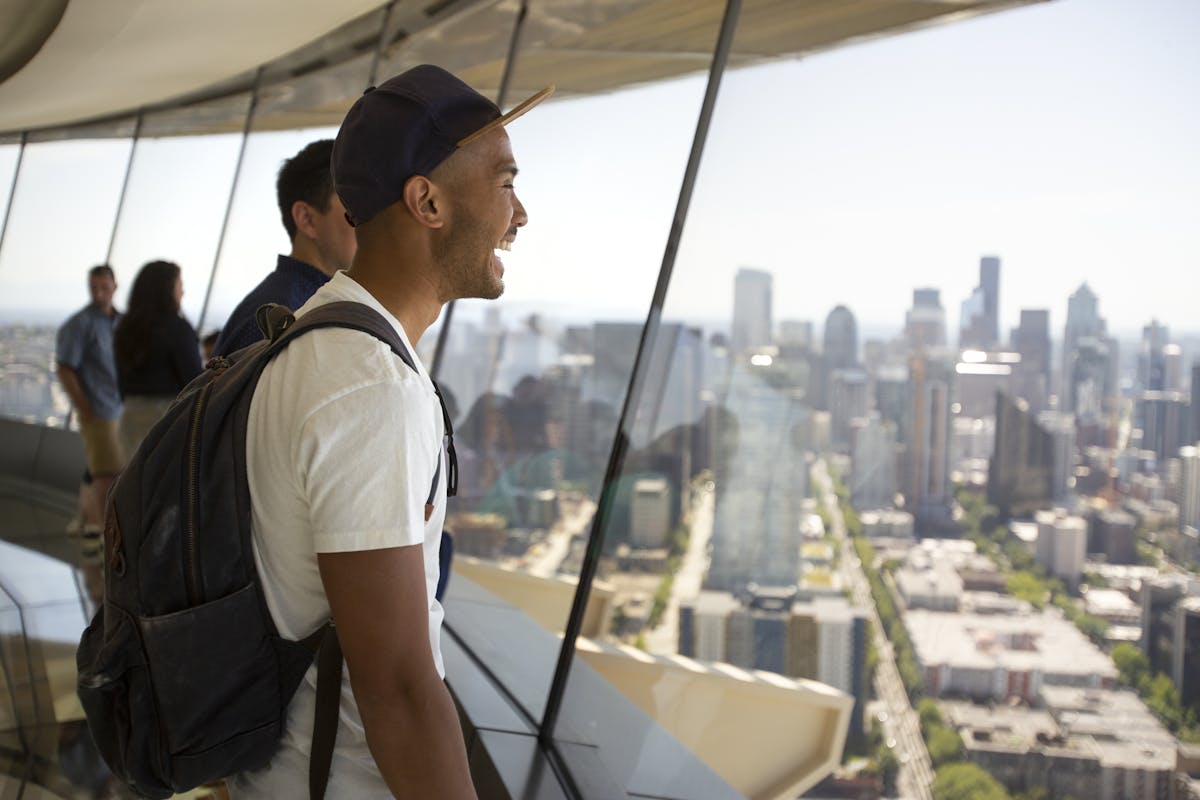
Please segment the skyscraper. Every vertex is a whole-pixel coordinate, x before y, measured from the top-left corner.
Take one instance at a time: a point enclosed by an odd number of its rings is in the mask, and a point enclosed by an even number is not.
[[[999,345],[999,283],[1000,259],[995,256],[985,256],[980,259],[980,275],[979,284],[963,304],[960,319],[960,346],[984,349],[989,349]]]
[[[931,347],[941,347],[946,344],[945,313],[941,305],[939,290],[932,288],[918,288],[913,291],[912,308],[906,313],[905,326],[905,337],[911,352],[919,352]]]
[[[1166,348],[1169,342],[1169,329],[1153,319],[1149,325],[1144,326],[1138,357],[1137,374],[1137,389],[1141,391],[1160,391],[1170,388],[1166,384]]]
[[[988,502],[995,506],[1005,515],[1026,516],[1051,501],[1053,491],[1054,437],[1038,425],[1024,402],[997,391],[995,397],[995,446],[990,460],[987,491]]]
[[[948,350],[912,356],[910,362],[911,422],[908,428],[907,467],[906,507],[917,519],[918,532],[922,535],[955,527],[950,516],[950,468],[949,457],[955,370],[953,356]]]
[[[868,376],[863,370],[854,368],[834,370],[830,378],[829,386],[830,398],[829,407],[832,419],[832,433],[833,443],[840,452],[848,452],[851,442],[851,426],[854,420],[866,416],[868,408]]]
[[[1172,656],[1172,677],[1180,696],[1180,704],[1187,708],[1200,709],[1200,597],[1188,597],[1180,600],[1175,609]]]
[[[1022,358],[1016,367],[1014,393],[1025,400],[1034,414],[1047,408],[1047,399],[1051,390],[1051,348],[1049,318],[1049,311],[1044,309],[1021,309],[1020,314],[1020,325],[1012,331],[1011,346]]]
[[[1053,438],[1053,468],[1051,476],[1051,499],[1056,503],[1065,503],[1074,489],[1074,473],[1076,449],[1076,429],[1074,416],[1056,411],[1044,411],[1037,415],[1038,425]]]
[[[735,355],[750,349],[773,344],[772,307],[772,294],[773,278],[770,272],[747,268],[740,268],[735,279],[732,330],[732,347]]]
[[[837,305],[827,316],[824,327],[822,360],[823,366],[823,387],[825,393],[821,407],[833,411],[835,418],[835,441],[839,440],[839,433],[836,429],[838,420],[835,408],[835,392],[834,375],[840,371],[858,367],[858,346],[857,323],[852,312],[843,305]],[[840,441],[844,443],[845,439],[843,430]]]
[[[630,504],[630,540],[635,547],[652,548],[660,548],[667,545],[671,519],[670,498],[670,487],[667,481],[661,478],[644,478],[634,482]]]
[[[1200,528],[1200,449],[1195,446],[1189,446],[1179,449],[1179,456],[1181,464],[1179,510],[1179,521],[1181,529],[1186,526]]]
[[[1085,282],[1069,299],[1063,346],[1063,402],[1060,407],[1069,413],[1073,413],[1082,424],[1093,424],[1103,417],[1107,401],[1115,392],[1118,353],[1114,342],[1108,338],[1105,320],[1099,315],[1098,299]]]
[[[858,339],[856,319],[851,311],[844,305],[839,305],[831,310],[825,321],[823,340],[823,350],[828,370],[848,369],[858,365]]]
[[[1200,360],[1193,362],[1191,370],[1191,379],[1190,408],[1189,418],[1190,422],[1187,441],[1192,444],[1200,442]]]
[[[889,420],[883,420],[878,412],[872,412],[869,416],[855,420],[854,425],[852,460],[852,470],[850,482],[851,500],[856,509],[888,508],[892,505],[897,488],[896,475],[896,425]]]
[[[711,563],[704,587],[739,592],[751,581],[761,586],[787,586],[797,584],[800,574],[800,521],[808,484],[806,434],[812,413],[803,400],[802,390],[782,390],[773,385],[780,377],[780,365],[756,366],[743,361],[735,364],[731,384],[722,406],[726,412],[718,417],[715,434],[732,456],[718,467]]]

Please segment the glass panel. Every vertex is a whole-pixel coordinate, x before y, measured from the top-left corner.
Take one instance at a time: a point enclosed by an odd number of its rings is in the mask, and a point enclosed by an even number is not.
[[[732,69],[726,73],[638,413],[623,429],[631,439],[593,605],[612,595],[613,624],[605,639],[665,656],[690,655],[708,672],[713,661],[821,681],[856,698],[846,750],[879,756],[860,735],[872,687],[865,670],[873,630],[870,593],[891,597],[891,586],[949,579],[909,604],[1000,609],[992,616],[920,611],[991,631],[999,618],[1036,638],[1067,625],[1056,612],[1018,611],[1015,599],[963,592],[960,570],[1004,592],[1008,574],[1023,568],[1048,585],[1070,618],[1083,619],[1083,543],[1068,565],[1035,560],[1003,526],[980,532],[986,503],[1004,499],[1004,484],[980,485],[1018,456],[1011,481],[1037,500],[1014,517],[1059,503],[1081,515],[1117,502],[1146,512],[1180,483],[1182,443],[1187,371],[1200,353],[1191,305],[1174,290],[1193,287],[1200,205],[1200,115],[1172,100],[1198,91],[1194,71],[1179,68],[1191,50],[1181,5],[1153,16],[1065,1],[888,38],[806,58]],[[876,639],[887,738],[896,738],[905,794],[932,775],[905,694],[976,691],[928,683],[950,670],[921,671],[921,648],[933,646],[911,612],[893,622],[894,648]],[[730,724],[716,709],[705,725],[672,692],[633,679],[620,685],[664,724],[694,721],[679,737],[719,771],[750,752],[704,750],[705,734]],[[980,558],[932,568],[913,538],[960,539]],[[844,508],[851,531],[868,530],[881,557],[865,562],[871,586],[836,522]],[[1144,559],[1157,560],[1180,523],[1160,519],[1162,537],[1139,545]],[[578,214],[620,229],[641,196],[634,192],[607,216]],[[1040,444],[1010,456],[1003,425]],[[1112,534],[1112,553],[1134,560],[1132,538]],[[1108,668],[1060,679],[1100,686]],[[997,420],[996,391],[1021,399]],[[1047,671],[1053,648],[1043,638],[1034,657]],[[646,158],[672,158],[661,142],[645,143]],[[748,0],[741,19],[746,31],[763,4]],[[887,558],[897,558],[895,577],[878,580]],[[900,597],[878,607],[881,615],[905,608]],[[1076,480],[1103,469],[1087,491]],[[652,112],[641,130],[672,117]],[[975,645],[961,630],[964,661]],[[1067,344],[1051,359],[1049,337]],[[555,199],[564,206],[592,188]],[[574,277],[575,252],[560,272]],[[1086,42],[1064,32],[1087,29]],[[1021,695],[1020,674],[1007,685]]]
[[[113,250],[112,262],[122,284],[120,296],[126,295],[141,267],[149,261],[163,259],[180,264],[184,286],[183,313],[193,324],[197,322],[216,252],[224,211],[231,187],[241,136],[239,129],[222,122],[225,132],[193,136],[163,135],[174,128],[179,117],[186,113],[189,121],[202,127],[204,118],[244,117],[249,105],[249,96],[243,95],[182,110],[146,116],[137,146]]]
[[[16,669],[24,669],[25,643],[19,607],[0,586],[0,667],[0,678],[3,682],[0,692],[0,748],[5,755],[0,758],[0,774],[20,774],[20,768],[13,768],[24,761],[22,725],[28,714],[29,698],[17,681],[9,677],[16,674]]]
[[[520,609],[552,633],[563,631],[638,342],[657,276],[704,87],[703,76],[693,75],[662,84],[585,98],[572,98],[572,85],[560,85],[561,95],[515,122],[508,131],[521,173],[515,185],[530,218],[510,253],[504,253],[506,292],[497,301],[459,301],[437,377],[453,402],[460,471],[459,496],[446,526],[455,533],[457,571]],[[571,47],[584,47],[566,9],[567,18],[551,18],[543,4],[532,3],[513,77],[510,106],[548,83],[585,74],[583,56],[571,55]],[[523,652],[521,659],[492,659],[488,664],[534,719],[541,719],[558,649],[557,640],[548,640],[544,650]],[[643,3],[617,3],[592,11],[601,16],[635,11]],[[506,648],[504,627],[482,632],[499,653]],[[710,51],[716,36],[715,23],[703,29],[703,50]],[[685,58],[688,71],[705,70],[708,62]],[[592,65],[605,62],[598,45],[589,48]],[[470,71],[482,88],[489,86],[487,71]],[[631,123],[656,115],[660,121],[651,127]],[[480,24],[481,30],[503,31],[502,23]],[[506,43],[498,33],[492,46],[498,51]],[[499,15],[502,5],[480,13]],[[614,64],[623,51],[612,46]]]
[[[54,332],[59,324],[88,303],[87,269],[105,260],[131,145],[128,139],[94,140],[32,142],[26,148],[9,215],[8,226],[0,259],[0,372],[0,415],[36,422],[60,423],[70,408],[53,375]],[[123,282],[127,274],[118,270],[118,283]]]
[[[253,127],[247,144],[227,232],[215,273],[212,293],[204,325],[207,331],[220,328],[243,297],[275,268],[277,255],[291,252],[291,242],[281,222],[276,192],[277,174],[283,162],[293,157],[310,142],[336,136],[337,127],[320,126],[286,130],[263,130]],[[274,124],[287,120],[290,113],[324,102],[333,106],[348,106],[366,85],[372,56],[366,55],[319,73],[314,73],[263,89],[257,109]],[[311,117],[305,114],[298,121],[304,125]]]

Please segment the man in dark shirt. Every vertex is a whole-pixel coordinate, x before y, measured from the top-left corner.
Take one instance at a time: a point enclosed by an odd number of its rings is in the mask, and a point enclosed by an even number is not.
[[[255,309],[266,303],[278,303],[295,310],[305,303],[336,271],[349,268],[357,247],[354,231],[345,218],[345,209],[333,190],[330,175],[330,160],[334,140],[325,139],[309,144],[281,167],[277,181],[277,196],[283,224],[292,243],[291,254],[279,256],[275,270],[264,278],[237,306],[224,326],[213,351],[216,356],[227,355],[263,338],[255,319]]]

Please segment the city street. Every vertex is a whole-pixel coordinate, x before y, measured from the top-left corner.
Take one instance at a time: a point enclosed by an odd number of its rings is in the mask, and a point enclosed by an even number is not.
[[[548,578],[555,575],[560,565],[567,556],[573,538],[580,535],[586,535],[595,511],[595,504],[590,497],[580,494],[572,497],[563,497],[559,500],[561,512],[553,527],[548,531],[546,539],[531,549],[521,560],[522,569],[535,576]]]
[[[894,742],[895,753],[901,764],[898,788],[901,797],[916,800],[932,800],[933,769],[920,731],[918,715],[911,705],[897,668],[894,653],[876,609],[864,570],[870,566],[861,564],[846,532],[844,521],[825,461],[819,459],[812,470],[812,478],[820,494],[820,501],[828,511],[834,529],[830,533],[839,541],[841,569],[854,603],[870,610],[874,643],[879,656],[875,676],[875,693],[885,704],[887,719],[885,723],[885,741]]]
[[[691,599],[697,596],[709,565],[708,545],[713,532],[715,488],[710,485],[696,492],[691,513],[691,533],[688,548],[674,582],[670,601],[658,627],[646,634],[647,648],[650,653],[661,655],[675,655],[678,651],[678,612],[680,599]]]

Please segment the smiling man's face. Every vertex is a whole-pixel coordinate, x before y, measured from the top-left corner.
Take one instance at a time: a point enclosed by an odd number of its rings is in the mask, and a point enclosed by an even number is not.
[[[517,169],[508,137],[503,128],[498,129],[465,146],[439,168],[439,179],[447,187],[449,200],[449,224],[435,246],[435,255],[444,272],[443,301],[467,297],[494,299],[502,295],[504,266],[497,251],[507,251],[516,237],[517,230],[528,222],[527,214],[516,194],[514,185]]]

